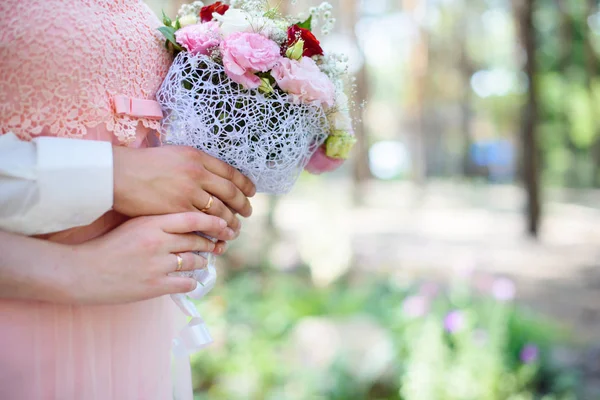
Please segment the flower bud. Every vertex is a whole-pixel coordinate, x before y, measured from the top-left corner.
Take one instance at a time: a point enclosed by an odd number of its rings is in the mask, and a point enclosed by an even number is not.
[[[193,14],[186,14],[179,19],[180,26],[183,27],[199,23],[198,18],[198,17]]]
[[[274,90],[271,84],[269,79],[265,77],[264,77],[262,78],[261,79],[261,84],[258,89],[259,89],[259,91],[265,94],[269,94],[273,92]]]
[[[286,56],[291,59],[296,60],[298,60],[302,58],[304,51],[304,40],[300,39],[295,42],[295,44],[288,48],[286,52]]]
[[[349,156],[349,154],[356,142],[356,138],[348,133],[344,131],[334,131],[334,133],[328,137],[325,144],[326,150],[326,155],[329,157],[339,159],[347,159]]]

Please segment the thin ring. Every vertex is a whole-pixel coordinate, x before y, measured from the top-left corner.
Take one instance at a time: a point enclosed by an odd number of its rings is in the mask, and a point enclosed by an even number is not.
[[[183,266],[183,259],[179,254],[175,254],[177,258],[177,267],[175,271],[176,272],[180,272],[182,270]]]
[[[199,211],[204,212],[205,212],[209,211],[212,206],[214,201],[214,198],[211,194],[210,196],[207,205],[201,210]]]

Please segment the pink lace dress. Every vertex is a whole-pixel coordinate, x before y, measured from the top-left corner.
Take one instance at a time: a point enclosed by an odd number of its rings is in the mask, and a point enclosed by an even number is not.
[[[141,0],[1,0],[0,8],[0,133],[13,132],[25,139],[41,135],[100,140],[133,147],[145,146],[148,135],[154,133],[159,125],[154,96],[171,62],[158,32],[159,21]],[[92,307],[71,306],[19,301],[0,301],[0,399],[31,400],[59,399],[98,400],[171,399],[170,347],[178,311],[168,296],[129,305]],[[126,218],[114,212],[110,212],[91,225],[47,236],[48,240],[66,243],[79,243],[101,235],[123,222]]]

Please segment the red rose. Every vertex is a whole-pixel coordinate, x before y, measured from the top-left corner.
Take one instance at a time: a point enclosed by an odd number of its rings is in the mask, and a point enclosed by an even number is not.
[[[223,4],[220,1],[208,6],[203,7],[200,12],[200,17],[202,22],[208,22],[213,20],[213,13],[217,13],[222,15],[229,9],[228,5]]]
[[[302,39],[304,42],[304,47],[303,56],[307,57],[311,57],[315,55],[322,55],[324,54],[323,50],[320,45],[320,43],[310,30],[295,25],[288,28],[288,48],[294,45],[298,39]]]

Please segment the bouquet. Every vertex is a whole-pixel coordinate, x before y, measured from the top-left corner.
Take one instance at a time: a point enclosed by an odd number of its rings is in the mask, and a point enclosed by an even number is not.
[[[306,17],[283,16],[277,7],[269,8],[266,0],[231,0],[228,4],[217,2],[207,5],[200,1],[183,5],[174,21],[163,14],[164,26],[159,29],[165,37],[167,46],[176,57],[156,97],[163,109],[162,135],[163,143],[197,148],[235,167],[254,182],[259,193],[282,194],[290,191],[303,169],[315,174],[330,171],[343,164],[355,142],[345,85],[348,73],[347,58],[343,55],[325,53],[312,30],[320,23],[322,33],[326,34],[333,28],[332,7],[327,2],[311,9]],[[203,296],[215,282],[214,266],[209,262],[209,269],[192,274],[200,283],[196,298]],[[180,295],[175,301],[191,316],[192,308]]]

